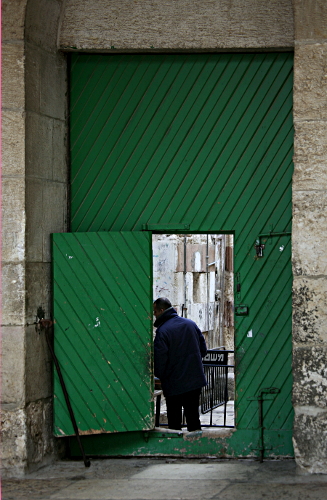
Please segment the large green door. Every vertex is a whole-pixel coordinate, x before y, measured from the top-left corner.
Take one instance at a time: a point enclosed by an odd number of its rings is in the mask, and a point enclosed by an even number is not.
[[[87,434],[146,430],[154,427],[153,406],[152,343],[152,319],[149,314],[152,280],[151,235],[144,233],[74,233],[53,235],[53,253],[55,348],[61,367],[79,430],[83,434]],[[72,435],[74,432],[58,377],[55,372],[54,389],[54,406],[55,414],[54,431],[57,436]]]
[[[71,150],[71,226],[73,231],[131,231],[152,230],[160,232],[232,232],[235,236],[235,300],[236,308],[236,431],[232,440],[235,454],[257,453],[261,445],[259,430],[258,397],[261,393],[267,455],[292,455],[291,352],[291,193],[293,138],[292,105],[293,57],[291,53],[232,54],[106,55],[74,54],[71,60],[70,89]],[[262,258],[254,246],[265,245]]]

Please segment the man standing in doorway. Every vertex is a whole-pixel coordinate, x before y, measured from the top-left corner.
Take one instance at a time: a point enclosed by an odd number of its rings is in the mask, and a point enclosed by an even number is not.
[[[202,362],[202,357],[206,356],[207,350],[205,340],[200,330],[193,321],[179,316],[167,298],[158,298],[154,303],[153,308],[156,319],[154,325],[157,329],[154,344],[154,374],[160,379],[167,406],[168,426],[171,429],[181,430],[182,412],[183,406],[186,419],[188,431],[201,430],[201,425],[199,415],[199,401],[201,389],[206,383]]]

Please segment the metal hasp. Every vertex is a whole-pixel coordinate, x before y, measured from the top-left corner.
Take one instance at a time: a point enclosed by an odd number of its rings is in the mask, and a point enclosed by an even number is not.
[[[268,232],[270,233],[265,233],[259,234],[254,246],[256,250],[256,254],[259,258],[263,257],[263,250],[265,247],[265,245],[261,243],[261,238],[281,237],[282,236],[290,236],[292,232]]]
[[[264,462],[263,461],[264,455],[264,450],[272,448],[269,446],[265,447],[264,442],[264,436],[263,413],[263,400],[272,400],[280,391],[280,389],[275,387],[268,388],[264,388],[260,389],[257,396],[248,398],[248,400],[258,400],[259,424],[259,444],[257,448],[251,448],[254,450],[260,450],[260,463]]]

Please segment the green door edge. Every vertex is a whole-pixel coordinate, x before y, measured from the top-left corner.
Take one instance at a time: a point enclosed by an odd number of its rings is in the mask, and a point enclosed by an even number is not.
[[[219,458],[260,457],[259,446],[260,437],[259,430],[220,429],[222,430],[200,431],[192,433],[154,430],[146,432],[133,432],[126,434],[82,436],[82,441],[85,453],[91,456],[115,457],[120,456],[160,456],[195,457],[211,456]],[[270,431],[265,433],[265,445],[268,449],[263,453],[263,458],[276,458],[281,457],[290,458],[294,457],[292,442],[292,431]],[[70,457],[80,457],[80,450],[76,439],[72,437],[69,440]],[[279,446],[273,446],[278,433],[278,438],[283,437],[284,444]]]

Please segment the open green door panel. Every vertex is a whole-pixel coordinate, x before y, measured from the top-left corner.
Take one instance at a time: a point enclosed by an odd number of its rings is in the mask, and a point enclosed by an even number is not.
[[[151,234],[138,232],[65,233],[53,235],[54,330],[54,346],[63,374],[79,430],[81,434],[105,433],[147,430],[154,427],[152,350],[152,317],[148,314],[151,309],[152,264],[151,249]],[[59,380],[55,372],[54,377],[54,432],[56,436],[66,436],[74,433]]]

